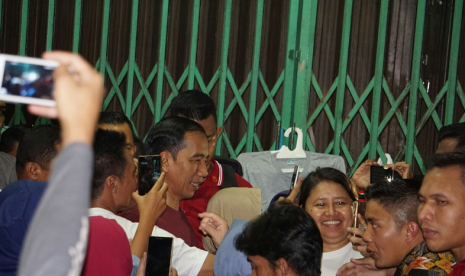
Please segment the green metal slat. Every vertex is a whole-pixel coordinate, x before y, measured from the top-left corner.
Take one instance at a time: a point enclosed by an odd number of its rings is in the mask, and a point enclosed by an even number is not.
[[[269,105],[272,110],[273,114],[275,117],[277,121],[281,121],[281,116],[273,99],[279,89],[280,85],[281,86],[284,79],[284,73],[282,72],[276,83],[273,88],[270,92],[266,84],[263,76],[261,72],[260,72],[259,76],[260,82],[265,93],[266,97],[266,99],[261,107],[257,113],[256,117],[255,118],[255,124],[259,124],[257,123],[259,122]]]
[[[449,82],[448,89],[446,97],[446,103],[445,112],[444,125],[448,125],[453,123],[454,109],[454,102],[456,93],[457,77],[458,61],[460,41],[463,6],[463,0],[456,0],[455,3],[453,21],[451,45],[450,55],[449,59],[448,82]]]
[[[422,43],[426,5],[426,0],[418,0],[416,21],[414,42],[414,46],[411,71],[411,85],[410,90],[408,118],[407,129],[405,161],[409,164],[413,163],[414,152],[415,134],[415,128],[417,108],[418,91],[418,87],[420,78]]]
[[[344,155],[347,162],[350,168],[351,167],[352,167],[354,163],[353,159],[347,146],[344,139],[345,138],[341,138],[341,145],[342,152]]]
[[[217,116],[218,120],[217,125],[223,127],[225,120],[224,112],[225,108],[225,98],[227,82],[228,64],[228,55],[230,38],[231,22],[232,0],[226,0],[225,4],[224,13],[223,30],[221,52],[220,75],[219,79],[218,102],[218,112]],[[218,139],[217,144],[216,153],[217,155],[221,153],[221,151],[223,136],[227,136],[226,135],[223,128],[223,132]]]
[[[307,128],[309,128],[313,123],[319,115],[324,108],[324,110],[332,129],[334,130],[335,126],[334,122],[335,120],[331,110],[327,103],[329,101],[333,94],[336,90],[337,86],[338,78],[336,78],[326,95],[323,95],[322,91],[315,77],[315,75],[312,75],[312,85],[314,88],[318,98],[321,101],[315,109],[308,120],[307,124]]]
[[[333,153],[339,156],[341,149],[342,127],[343,119],[344,97],[346,88],[347,68],[349,50],[351,23],[353,0],[347,0],[345,1],[342,32],[341,45],[339,68],[338,79],[338,86],[336,94],[335,119],[335,123],[334,146]]]
[[[82,0],[76,0],[75,7],[74,25],[73,36],[73,43],[72,52],[77,53],[79,49],[80,35],[81,22],[82,4]]]
[[[378,129],[378,137],[390,121],[393,116],[395,115],[405,136],[407,132],[407,126],[404,121],[401,113],[398,109],[399,106],[404,100],[408,95],[410,90],[410,84],[407,85],[395,101],[394,98],[390,92],[388,85],[385,79],[383,79],[383,88],[385,92],[387,98],[391,106],[391,108],[387,113],[383,120],[381,122]]]
[[[148,85],[144,81],[140,73],[140,71],[136,63],[135,66],[135,74],[141,87],[141,90],[134,101],[131,113],[133,114],[144,96],[152,114],[153,116],[154,114],[154,110],[155,110],[152,98],[150,94],[148,89]]]
[[[53,36],[54,20],[55,4],[55,0],[49,0],[48,19],[47,26],[46,45],[46,51],[50,51],[52,50]]]
[[[188,83],[188,87],[187,87],[189,90],[194,89],[195,74],[196,66],[197,48],[198,34],[199,24],[200,4],[200,0],[195,0],[194,3],[193,14],[192,25],[192,29],[190,51],[189,63],[188,68],[189,66]]]
[[[162,13],[161,21],[160,42],[158,64],[157,86],[156,91],[155,117],[155,123],[162,119],[162,102],[164,79],[165,66],[165,62],[167,34],[168,20],[169,0],[163,0]]]
[[[372,102],[371,123],[370,132],[369,149],[368,158],[375,159],[376,157],[376,150],[378,143],[378,133],[381,98],[382,87],[383,83],[383,76],[384,60],[387,24],[387,20],[389,9],[389,0],[382,0],[380,7],[380,14],[378,32],[378,36],[376,54],[375,69],[374,84]]]
[[[121,105],[122,104],[124,103],[124,99],[121,94],[119,87],[119,86],[123,80],[127,72],[128,68],[128,62],[126,62],[121,71],[117,79],[118,80],[114,80],[114,75],[111,69],[107,64],[108,69],[109,67],[108,75],[112,84],[113,85],[108,94],[104,100],[102,109],[105,110],[107,108],[115,94],[117,95],[120,100]],[[124,105],[122,105],[122,108],[124,108]]]
[[[28,15],[28,11],[29,1],[27,0],[23,0],[22,3],[21,20],[20,39],[20,43],[18,55],[25,56],[26,54],[27,33]],[[20,124],[26,122],[21,120],[22,116],[22,104],[17,104],[15,105],[14,114],[14,124]]]
[[[289,0],[290,9],[289,14],[288,29],[286,51],[287,57],[285,62],[283,90],[283,97],[281,111],[282,115],[281,126],[284,130],[292,126],[293,95],[295,90],[295,73],[297,65],[295,58],[297,49],[298,24],[299,14],[299,0]]]
[[[355,117],[356,113],[360,113],[362,119],[369,133],[371,132],[370,125],[370,120],[367,115],[364,108],[363,109],[363,104],[370,94],[373,88],[374,83],[374,79],[372,79],[360,97],[359,97],[351,80],[349,76],[347,78],[347,84],[349,91],[353,98],[355,103],[356,103],[348,114],[343,122],[342,128],[342,132],[344,132],[350,124]]]
[[[415,131],[415,135],[417,136],[430,117],[432,118],[438,130],[443,126],[443,125],[435,109],[447,92],[448,82],[446,82],[446,84],[440,91],[432,103],[426,90],[422,84],[422,80],[420,78],[419,89],[420,93],[422,96],[428,109],[427,110],[421,119],[420,119]]]
[[[295,94],[295,107],[293,116],[293,120],[297,127],[301,128],[306,133],[307,120],[309,112],[309,106],[311,83],[312,76],[313,56],[315,40],[316,21],[318,4],[318,0],[303,0],[301,11],[302,16],[301,25],[301,30],[300,34],[301,38],[300,43],[301,59],[296,72],[297,76]],[[303,139],[303,148],[306,149],[306,139]]]
[[[105,0],[104,2],[104,6],[102,22],[102,35],[101,42],[100,59],[99,70],[103,77],[105,77],[107,60],[107,56],[108,36],[109,23],[110,5],[110,0]]]
[[[133,93],[134,85],[134,81],[136,57],[137,28],[138,22],[138,18],[139,0],[133,0],[131,23],[130,39],[129,56],[128,64],[129,66],[127,75],[128,75],[127,81],[126,102],[124,110],[125,116],[131,120],[132,114]]]
[[[249,96],[249,102],[248,119],[247,132],[246,151],[250,153],[253,149],[254,144],[255,124],[257,93],[259,81],[260,66],[260,55],[261,41],[263,20],[263,16],[264,0],[258,0],[257,5],[255,32],[252,67],[251,76],[251,88]]]

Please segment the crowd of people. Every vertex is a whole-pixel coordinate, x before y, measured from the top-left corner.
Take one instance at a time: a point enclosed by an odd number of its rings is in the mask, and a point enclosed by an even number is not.
[[[117,112],[100,112],[104,90],[102,77],[81,56],[63,52],[49,52],[43,58],[59,61],[62,65],[53,72],[56,107],[28,106],[29,112],[36,115],[59,119],[60,125],[12,126],[3,132],[0,142],[0,275],[146,275],[147,251],[150,236],[172,238],[171,275],[324,275],[465,275],[465,175],[465,123],[444,126],[440,131],[438,149],[425,176],[412,175],[409,163],[401,162],[384,166],[397,172],[402,177],[370,183],[370,167],[379,165],[373,160],[367,160],[357,169],[351,178],[336,168],[322,167],[299,179],[293,190],[278,195],[267,210],[261,210],[260,191],[241,176],[241,165],[235,160],[214,155],[222,128],[217,123],[215,103],[207,94],[197,90],[180,92],[172,101],[169,116],[152,126],[143,143],[135,134],[134,127],[124,114]],[[138,158],[142,155],[159,155],[162,173],[153,187],[145,196],[138,193]],[[364,190],[366,210],[363,216],[354,212],[359,190]],[[354,226],[355,216],[360,221],[361,227]]]

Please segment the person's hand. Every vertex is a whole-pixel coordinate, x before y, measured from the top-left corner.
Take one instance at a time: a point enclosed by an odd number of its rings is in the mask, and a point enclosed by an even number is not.
[[[348,236],[349,241],[353,244],[353,249],[360,252],[364,257],[368,257],[371,255],[367,252],[366,247],[367,249],[367,243],[363,241],[362,237],[364,232],[365,231],[359,228],[350,227],[346,229],[349,234],[349,238]],[[361,214],[357,214],[358,218],[358,220],[364,229],[366,229],[367,225],[365,220]]]
[[[60,62],[62,64],[55,69],[53,74],[54,84],[53,97],[57,104],[56,107],[49,107],[30,105],[28,107],[29,112],[36,115],[51,118],[59,118],[62,129],[62,145],[65,146],[74,142],[84,142],[92,145],[96,125],[100,111],[103,98],[103,77],[85,60],[80,55],[64,52],[50,52],[44,53],[43,58]]]
[[[177,270],[176,269],[172,267],[170,272],[169,276],[178,276]]]
[[[209,212],[205,212],[198,215],[201,220],[200,224],[199,229],[204,235],[208,235],[211,237],[216,248],[218,248],[226,233],[229,229],[227,222],[223,218],[219,216],[214,213]]]
[[[372,159],[368,159],[358,167],[354,173],[351,178],[351,182],[355,184],[358,189],[366,189],[370,184],[370,167],[374,165],[378,165],[376,161]]]
[[[385,169],[391,168],[391,169],[395,171],[401,175],[403,179],[412,179],[413,177],[413,175],[411,171],[411,165],[407,163],[404,161],[400,162],[398,162],[394,164],[385,165],[384,168]]]
[[[160,216],[162,215],[166,208],[166,192],[168,188],[168,184],[164,182],[165,177],[165,173],[163,171],[155,184],[152,188],[147,194],[143,196],[139,195],[138,191],[135,191],[132,195],[138,206],[139,211],[140,215],[140,220],[145,219],[154,225]]]
[[[145,276],[147,260],[147,253],[145,252],[144,251],[143,256],[140,261],[139,266],[136,273],[136,276]]]
[[[299,193],[304,179],[302,178],[304,177],[300,177],[294,187],[290,193],[288,197],[284,198],[285,197],[279,197],[278,201],[286,200],[296,205],[298,205],[298,201],[297,196]]]
[[[351,259],[351,262],[344,264],[337,272],[336,276],[350,276],[355,275],[360,276],[358,275],[365,276],[390,276],[394,275],[396,268],[382,269],[378,269],[375,265],[374,260],[370,257],[366,258],[360,259]]]

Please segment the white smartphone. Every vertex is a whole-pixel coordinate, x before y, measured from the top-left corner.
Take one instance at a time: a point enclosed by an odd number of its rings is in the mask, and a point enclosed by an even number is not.
[[[59,62],[35,58],[0,54],[0,101],[16,103],[31,104],[46,106],[54,106],[57,104],[53,99],[53,80],[52,75],[55,68],[59,66]]]

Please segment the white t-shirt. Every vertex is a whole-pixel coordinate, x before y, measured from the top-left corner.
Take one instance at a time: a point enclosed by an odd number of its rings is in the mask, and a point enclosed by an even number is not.
[[[168,237],[173,237],[173,244],[172,265],[177,271],[179,275],[193,276],[198,274],[208,254],[208,252],[197,248],[188,246],[182,239],[176,237],[170,233],[156,226],[155,226],[151,235],[153,236]],[[114,214],[110,211],[102,208],[89,208],[89,216],[101,216],[110,219],[114,219],[124,230],[128,238],[134,238],[134,236],[138,227],[138,223],[135,223]]]
[[[363,258],[360,252],[353,250],[351,242],[347,244],[347,245],[337,250],[329,252],[324,252],[322,257],[321,272],[321,276],[335,276],[339,268],[346,263],[350,262],[350,258],[358,259]]]

